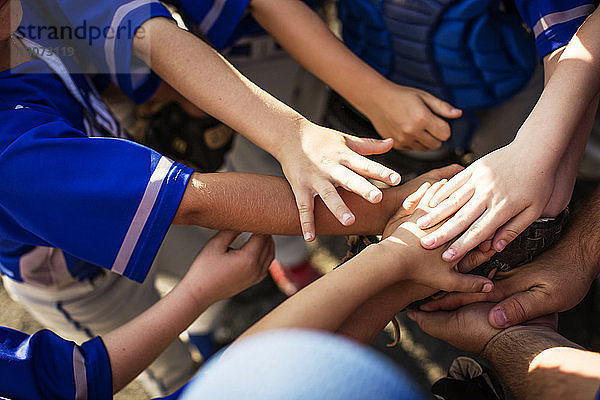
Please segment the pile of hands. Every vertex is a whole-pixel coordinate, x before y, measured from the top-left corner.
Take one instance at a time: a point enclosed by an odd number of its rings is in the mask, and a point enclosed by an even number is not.
[[[488,235],[487,240],[462,248],[458,256],[448,257],[448,249],[455,245],[449,242],[465,229],[453,227],[457,220],[457,214],[452,214],[459,205],[458,200],[461,196],[452,180],[453,176],[460,181],[465,181],[465,170],[456,165],[425,174],[406,185],[424,183],[409,197],[388,222],[380,245],[385,258],[390,258],[387,265],[393,265],[393,259],[408,260],[409,269],[400,271],[400,276],[414,284],[430,288],[413,292],[419,296],[411,300],[416,301],[442,290],[433,300],[407,313],[427,333],[466,351],[485,356],[487,344],[506,332],[507,328],[516,329],[546,328],[556,330],[557,324],[557,312],[565,311],[573,307],[583,299],[596,275],[593,268],[587,268],[573,261],[568,243],[560,243],[530,263],[504,273],[495,274],[493,283],[485,278],[465,274],[505,247],[498,248],[492,244],[492,236]],[[436,238],[434,246],[428,238]]]

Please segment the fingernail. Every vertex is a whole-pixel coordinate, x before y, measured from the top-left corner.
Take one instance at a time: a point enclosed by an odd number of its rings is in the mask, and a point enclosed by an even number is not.
[[[427,246],[432,246],[435,242],[435,238],[433,237],[429,237],[427,236],[421,239],[421,241],[422,245]]]
[[[496,245],[496,249],[498,252],[503,251],[507,244],[506,240],[499,240]]]
[[[460,112],[460,110],[455,108],[454,108],[450,110],[450,113],[455,114],[461,113]]]
[[[428,311],[433,311],[433,307],[432,307],[431,303],[427,303],[420,306],[419,307],[420,310],[423,311],[430,312]]]
[[[493,284],[491,283],[485,283],[482,289],[483,294],[484,293],[488,293],[492,291],[493,289]]]
[[[343,225],[350,225],[353,221],[354,216],[350,213],[344,213],[342,217],[342,221]]]
[[[381,191],[379,190],[373,190],[368,194],[368,198],[371,203],[376,203],[380,201],[381,201],[382,195]]]
[[[387,138],[382,141],[385,143],[389,143],[393,141],[393,139],[391,138]]]
[[[399,183],[401,178],[399,174],[397,173],[392,173],[389,178],[392,184],[395,185]]]
[[[451,248],[448,248],[442,255],[442,259],[443,259],[446,261],[454,261],[452,260],[456,257],[456,253],[457,254],[455,250]]]
[[[508,321],[502,309],[495,309],[493,313],[493,317],[495,322],[498,327],[504,327],[508,325]]]
[[[312,241],[314,237],[312,233],[310,232],[306,232],[304,235],[305,242],[306,241]]]
[[[418,219],[417,222],[418,227],[422,229],[426,228],[429,224],[430,223],[430,219],[426,217],[422,217]]]
[[[414,321],[415,319],[415,312],[412,310],[407,310],[407,311],[406,315],[407,313],[408,318]]]
[[[436,207],[438,204],[438,202],[434,200],[432,200],[429,202],[429,206],[432,208]]]

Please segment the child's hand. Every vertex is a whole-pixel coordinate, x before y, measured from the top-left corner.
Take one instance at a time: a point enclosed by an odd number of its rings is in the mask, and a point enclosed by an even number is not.
[[[442,261],[440,255],[443,250],[426,251],[421,248],[419,239],[427,234],[416,225],[417,219],[426,213],[429,209],[428,203],[439,189],[447,182],[443,180],[433,184],[427,183],[423,184],[419,190],[409,197],[405,203],[407,210],[415,210],[410,216],[398,218],[392,218],[386,227],[384,235],[385,239],[379,242],[377,251],[380,259],[372,264],[382,264],[389,275],[391,284],[394,280],[408,280],[434,288],[447,291],[472,292],[490,292],[493,288],[492,282],[488,278],[460,273],[456,263],[449,264]],[[402,221],[399,226],[398,221]]]
[[[549,201],[555,185],[555,170],[538,167],[530,150],[517,148],[509,145],[485,156],[454,177],[441,189],[435,195],[429,205],[435,208],[418,221],[419,228],[426,229],[455,214],[438,229],[421,240],[423,247],[430,249],[436,248],[461,234],[443,254],[443,260],[450,262],[456,262],[472,249],[493,237],[492,246],[497,251],[502,251],[507,244],[539,217]],[[521,164],[527,159],[527,164]]]
[[[204,247],[196,257],[181,283],[186,283],[198,304],[206,304],[208,298],[209,304],[228,298],[259,282],[265,278],[269,267],[274,257],[274,243],[271,236],[253,234],[247,242],[238,250],[229,248],[229,246],[239,234],[239,232],[221,231],[214,236]]]
[[[442,118],[459,118],[463,112],[424,91],[413,88],[397,85],[388,81],[383,90],[371,90],[367,93],[373,93],[372,106],[365,108],[365,114],[373,124],[382,138],[394,138],[394,148],[401,150],[418,150],[423,151],[439,148],[443,142],[449,139],[451,134],[449,124]]]
[[[300,130],[299,134],[286,137],[276,155],[282,166],[285,175],[294,193],[299,211],[302,230],[305,240],[310,241],[315,238],[314,209],[314,196],[319,195],[325,204],[342,224],[346,226],[353,224],[356,218],[337,192],[336,187],[340,186],[361,196],[371,203],[381,202],[383,195],[381,191],[364,177],[372,178],[390,185],[397,185],[400,181],[400,175],[394,171],[364,157],[366,155],[385,153],[392,148],[393,139],[381,140],[359,138],[307,122]]]

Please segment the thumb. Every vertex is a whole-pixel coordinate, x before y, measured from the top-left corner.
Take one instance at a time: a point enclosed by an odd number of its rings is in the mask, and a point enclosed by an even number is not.
[[[388,138],[383,140],[370,138],[361,138],[354,136],[350,135],[346,135],[346,145],[353,151],[361,155],[366,155],[381,154],[386,152],[390,150],[393,146],[393,138]]]
[[[424,332],[435,337],[439,337],[443,334],[447,334],[451,329],[451,318],[453,313],[445,311],[429,312],[425,312],[417,310],[408,310],[407,315],[411,320],[415,321]]]
[[[422,93],[421,97],[424,103],[430,108],[432,112],[442,117],[449,118],[458,118],[462,116],[462,110],[458,109],[446,102],[434,96],[427,93]]]
[[[492,308],[487,316],[491,326],[500,329],[518,324],[555,312],[553,308],[553,304],[545,293],[534,289],[524,292],[519,292],[507,298]]]
[[[240,234],[240,232],[228,231],[220,231],[211,238],[210,242],[219,248],[220,250],[225,251],[231,244]]]
[[[436,282],[436,288],[449,292],[480,293],[488,293],[492,291],[494,287],[494,285],[490,279],[484,277],[451,271],[450,273],[441,275],[437,278],[439,278]]]

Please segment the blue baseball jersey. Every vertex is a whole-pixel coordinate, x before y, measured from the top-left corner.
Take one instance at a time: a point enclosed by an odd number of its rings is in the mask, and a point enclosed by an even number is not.
[[[133,40],[136,35],[144,35],[142,24],[152,18],[159,17],[172,18],[167,8],[158,0],[110,0],[106,1],[78,0],[23,0],[23,19],[17,31],[20,35],[28,38],[44,46],[61,57],[71,72],[95,74],[98,80],[107,83],[109,79],[114,83],[126,94],[138,103],[145,101],[155,92],[160,81],[147,65],[133,55]]]
[[[4,181],[0,188],[0,271],[14,280],[44,286],[60,286],[74,279],[81,280],[91,278],[104,268],[139,282],[144,280],[176,212],[193,170],[174,162],[152,150],[129,140],[112,116],[85,75],[69,74],[59,58],[52,54],[0,73],[0,175]],[[30,50],[37,45],[22,38]]]
[[[32,400],[45,399],[76,399],[99,400],[112,399],[112,376],[110,362],[104,345],[99,337],[92,339],[79,346],[63,339],[48,330],[43,330],[31,335],[0,326],[0,395],[7,398]]]
[[[535,40],[538,53],[541,58],[568,43],[589,14],[593,12],[595,7],[593,0],[516,0],[515,2],[523,19],[532,31],[535,36]]]
[[[207,39],[214,48],[220,51],[232,45],[239,39],[246,36],[265,32],[246,10],[251,0],[170,0],[175,6],[179,8],[188,21],[196,27]],[[318,4],[319,0],[301,0],[309,6],[313,7]]]

